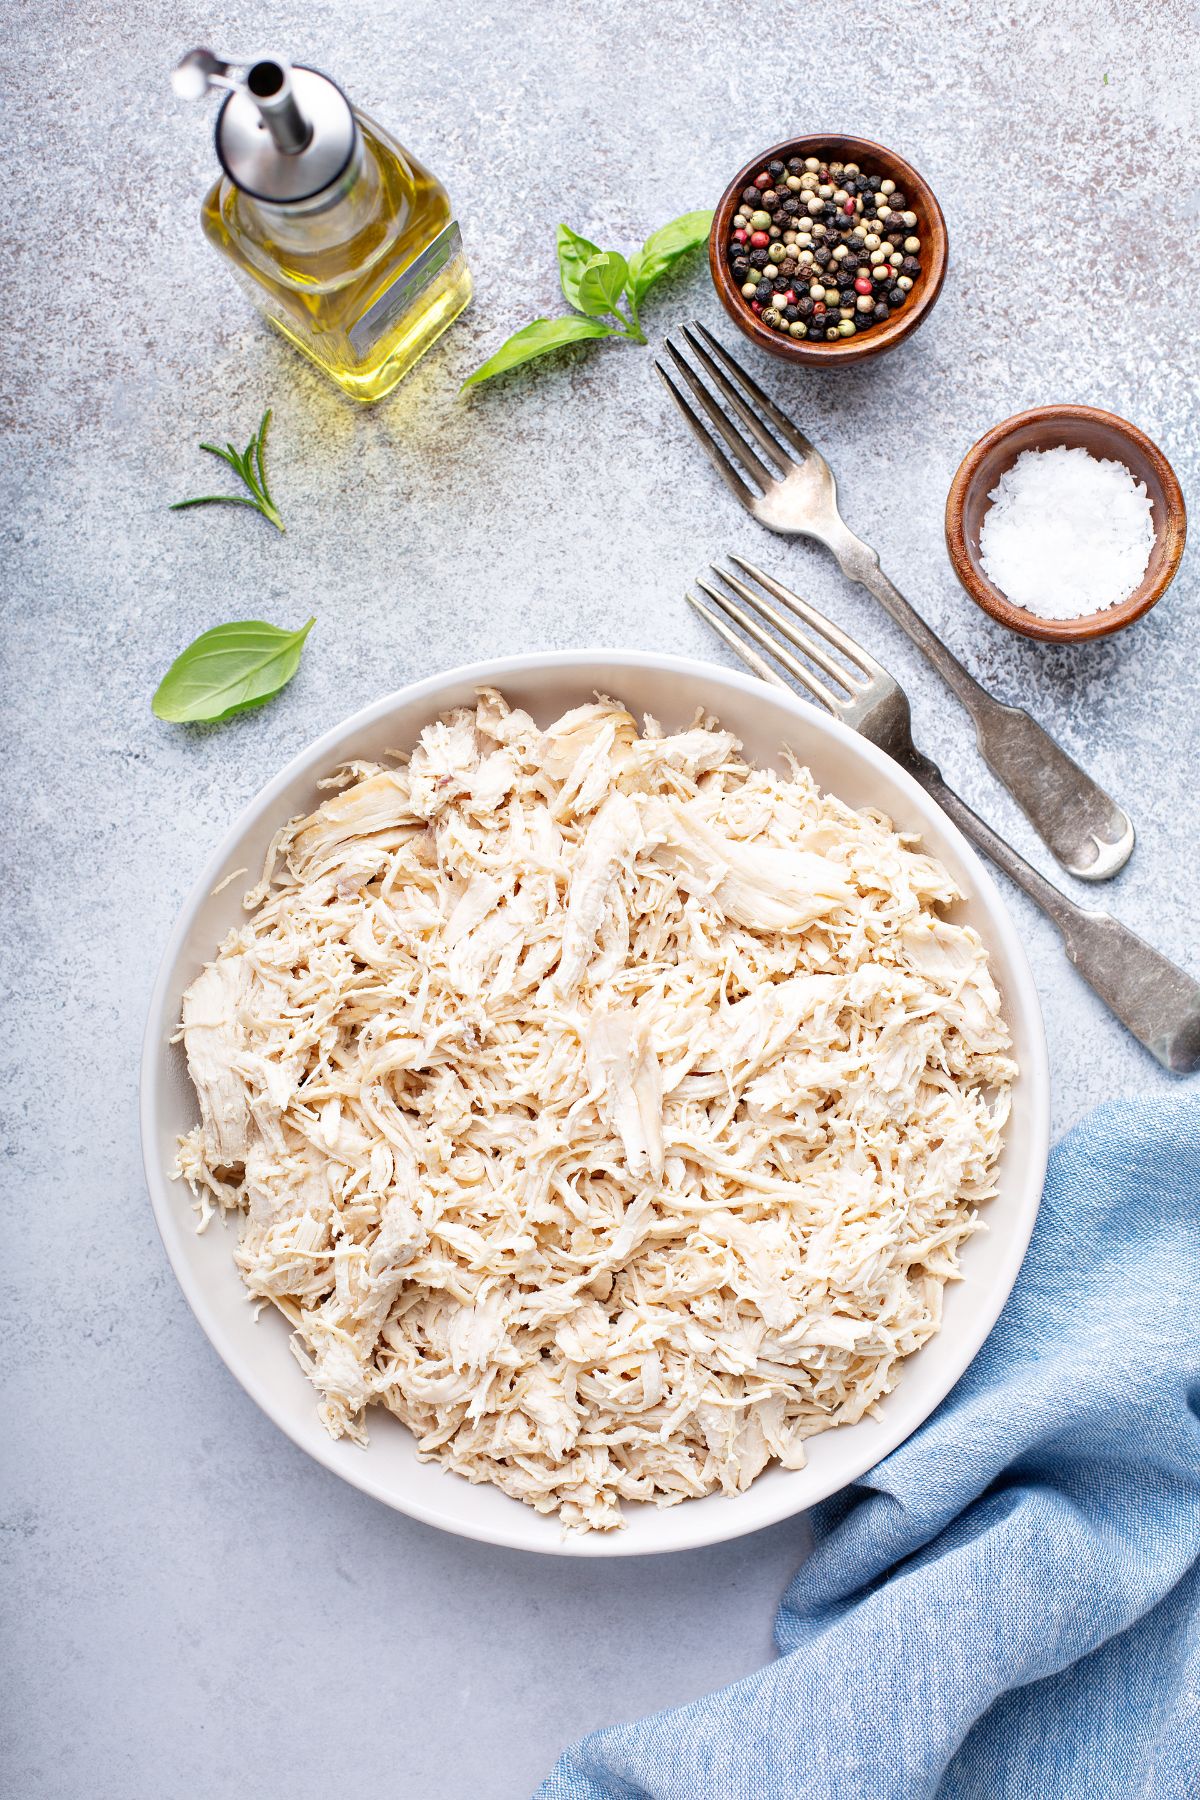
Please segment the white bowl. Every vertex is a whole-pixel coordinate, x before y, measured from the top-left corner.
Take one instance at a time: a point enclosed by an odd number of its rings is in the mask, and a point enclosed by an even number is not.
[[[692,1548],[745,1534],[803,1510],[862,1475],[921,1425],[966,1368],[992,1327],[1015,1281],[1035,1220],[1047,1158],[1049,1095],[1044,1033],[1036,992],[1019,938],[990,876],[950,820],[909,776],[870,743],[795,697],[714,665],[660,654],[567,651],[482,662],[416,683],[371,705],[313,743],[267,785],[236,821],[201,873],[173,929],[154,990],[144,1044],[141,1097],[143,1155],[156,1218],[173,1268],[200,1324],[235,1378],[295,1443],[350,1483],[410,1516],[475,1539],[553,1554],[611,1557]],[[468,703],[483,684],[494,685],[544,723],[600,692],[620,699],[636,715],[650,710],[669,728],[684,726],[702,706],[741,737],[750,760],[779,767],[785,743],[810,767],[819,783],[851,805],[879,807],[906,830],[915,830],[951,870],[967,896],[955,915],[975,926],[989,949],[1020,1066],[996,1197],[987,1210],[988,1230],[966,1244],[961,1281],[947,1289],[943,1329],[902,1368],[896,1390],[882,1403],[881,1416],[811,1439],[807,1468],[794,1472],[772,1467],[740,1497],[713,1495],[663,1510],[627,1504],[623,1531],[566,1536],[557,1522],[488,1487],[417,1461],[411,1435],[382,1408],[371,1413],[369,1447],[331,1441],[317,1420],[315,1393],[287,1348],[288,1328],[276,1312],[257,1321],[232,1260],[236,1226],[215,1221],[198,1236],[186,1188],[167,1177],[177,1138],[198,1116],[181,1047],[170,1045],[184,990],[241,914],[242,879],[214,894],[218,882],[232,869],[258,870],[277,825],[320,802],[315,780],[349,758],[373,759],[412,745],[424,724],[449,707]]]

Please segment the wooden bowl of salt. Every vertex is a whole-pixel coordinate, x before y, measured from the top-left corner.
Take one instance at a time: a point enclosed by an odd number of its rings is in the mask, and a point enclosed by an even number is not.
[[[1032,638],[1059,643],[1081,642],[1116,632],[1146,613],[1164,593],[1178,569],[1186,538],[1186,510],[1180,485],[1166,457],[1144,433],[1123,418],[1092,407],[1063,405],[1029,409],[998,424],[972,447],[954,476],[946,502],[945,536],[954,573],[973,600],[998,621]]]

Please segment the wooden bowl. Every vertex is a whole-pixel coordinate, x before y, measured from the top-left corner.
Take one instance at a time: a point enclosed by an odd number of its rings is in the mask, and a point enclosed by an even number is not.
[[[847,366],[891,349],[918,328],[934,306],[941,291],[947,267],[948,238],[944,217],[932,189],[910,164],[890,150],[871,141],[855,137],[829,134],[813,134],[786,140],[762,152],[739,172],[718,203],[709,240],[709,263],[714,285],[724,308],[737,327],[761,349],[794,363],[816,366]],[[728,266],[727,247],[742,192],[770,161],[809,157],[858,162],[865,172],[896,180],[919,219],[914,231],[922,238],[922,270],[904,306],[883,323],[853,337],[834,341],[791,338],[762,325],[750,308]]]
[[[1166,457],[1141,430],[1118,416],[1087,406],[1059,405],[1028,409],[996,425],[972,447],[955,474],[946,501],[945,534],[950,560],[958,580],[976,603],[998,621],[1033,639],[1063,643],[1085,641],[1114,633],[1146,613],[1166,590],[1178,569],[1186,538],[1186,508],[1178,480]],[[1127,600],[1093,614],[1060,620],[1042,618],[1010,602],[983,571],[979,548],[981,523],[991,504],[988,495],[1025,450],[1045,450],[1059,446],[1086,449],[1092,456],[1120,460],[1145,487],[1152,507],[1155,539],[1143,580]]]

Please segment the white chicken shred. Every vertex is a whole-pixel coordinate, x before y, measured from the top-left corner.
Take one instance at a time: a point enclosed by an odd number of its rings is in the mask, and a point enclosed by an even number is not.
[[[959,898],[947,871],[879,814],[850,810],[793,764],[788,779],[746,765],[736,739],[705,718],[673,736],[606,699],[570,711],[545,730],[490,689],[428,729],[398,767],[355,764],[330,784],[342,790],[277,835],[248,915],[183,997],[182,1033],[201,1120],[181,1142],[176,1170],[192,1187],[204,1225],[215,1207],[242,1212],[236,1263],[250,1295],[284,1313],[328,1432],[365,1443],[367,1408],[384,1405],[414,1433],[420,1455],[585,1530],[619,1527],[623,1500],[671,1504],[716,1490],[740,1493],[771,1463],[802,1467],[806,1438],[874,1411],[907,1358],[940,1328],[943,1290],[990,1197],[1015,1067],[982,941],[939,911]]]

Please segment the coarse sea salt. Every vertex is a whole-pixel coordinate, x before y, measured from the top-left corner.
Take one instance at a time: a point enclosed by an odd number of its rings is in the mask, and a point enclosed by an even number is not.
[[[1047,620],[1076,618],[1114,606],[1131,596],[1146,571],[1154,541],[1152,511],[1146,488],[1120,460],[1094,458],[1086,449],[1061,446],[1041,451],[1025,450],[1001,477],[980,529],[980,557],[984,571],[1011,603]]]

